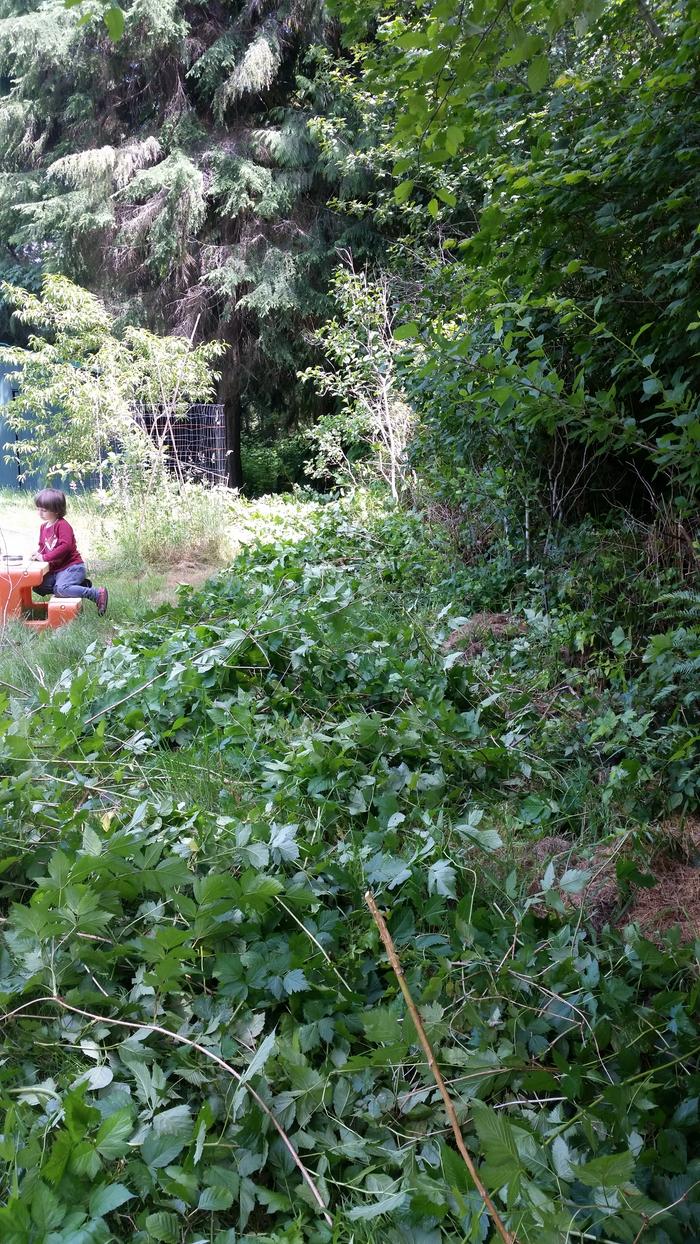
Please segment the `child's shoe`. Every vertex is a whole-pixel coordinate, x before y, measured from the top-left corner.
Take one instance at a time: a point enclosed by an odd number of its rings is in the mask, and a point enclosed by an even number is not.
[[[103,587],[98,589],[96,601],[97,610],[99,615],[103,617],[106,612],[108,604],[108,593],[107,588]]]

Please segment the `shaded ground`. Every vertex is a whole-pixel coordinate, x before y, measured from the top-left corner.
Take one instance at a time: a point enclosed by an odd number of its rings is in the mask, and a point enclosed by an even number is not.
[[[443,645],[444,652],[460,651],[466,661],[481,653],[489,639],[513,638],[524,633],[526,628],[522,619],[507,613],[480,612],[474,614],[467,622],[452,632]]]
[[[555,867],[554,886],[557,880],[571,870],[579,870],[587,879],[580,889],[569,892],[563,890],[560,895],[565,910],[576,912],[585,909],[586,916],[593,927],[599,929],[610,920],[619,902],[615,863],[621,847],[614,844],[600,844],[591,851],[579,851],[571,841],[559,836],[549,836],[527,845],[526,850],[538,864],[538,882],[533,882],[533,893],[536,888],[545,865],[551,861]],[[539,908],[540,914],[545,914],[546,909],[544,905]]]

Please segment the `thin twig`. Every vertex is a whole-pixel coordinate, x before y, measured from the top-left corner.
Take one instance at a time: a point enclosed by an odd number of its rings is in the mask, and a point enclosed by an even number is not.
[[[353,990],[337,968],[325,949],[314,935],[294,913],[278,895],[276,900],[298,926],[306,934],[321,953],[328,964],[349,994],[353,995]]]
[[[686,1199],[692,1190],[700,1184],[700,1180],[696,1180],[672,1203],[656,1211],[650,1215],[643,1215],[644,1220],[642,1226],[632,1242],[632,1244],[637,1244],[653,1220],[658,1217],[666,1214]]]
[[[291,1141],[266,1103],[236,1069],[212,1051],[199,1043],[151,1022],[131,1022],[95,1013],[73,1006],[57,995],[40,997],[13,1010],[0,1018],[0,1023],[5,1023],[36,1005],[46,1003],[53,1004],[67,1011],[85,1017],[91,1021],[136,1030],[148,1029],[197,1051],[214,1062],[244,1087],[273,1125],[311,1192],[328,1225],[333,1227],[333,1221],[326,1208],[325,1203],[313,1179],[301,1160]],[[34,1018],[30,1015],[23,1018]]]
[[[20,688],[8,682],[4,681],[0,681],[0,687],[6,688],[11,690],[21,695],[27,695],[26,689]]]
[[[646,4],[642,0],[638,0],[637,7],[644,22],[654,39],[659,42],[664,41],[664,33],[653,15]]]
[[[113,709],[121,705],[151,686],[157,681],[171,672],[169,668],[161,671],[145,683],[132,690],[126,695],[119,700],[104,707],[87,719],[84,724],[87,725],[91,724],[99,718]]]
[[[418,1010],[408,988],[393,941],[372,893],[369,889],[364,898],[376,924],[393,970],[404,998],[432,1073],[443,1101],[459,1152],[482,1199],[498,1233],[505,1244],[517,1244],[516,1238],[506,1228],[477,1171],[465,1144],[456,1114],[429,1041]]]

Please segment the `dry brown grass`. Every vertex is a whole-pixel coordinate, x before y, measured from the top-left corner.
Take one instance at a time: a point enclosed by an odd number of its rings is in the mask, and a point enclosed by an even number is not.
[[[465,624],[453,631],[443,644],[443,651],[448,652],[459,650],[463,651],[465,659],[469,659],[483,651],[486,642],[490,639],[513,638],[525,632],[526,626],[522,619],[507,613],[480,612],[473,615]]]
[[[653,857],[649,870],[658,880],[653,888],[636,890],[633,905],[626,915],[626,922],[634,922],[646,936],[656,940],[673,928],[679,926],[682,941],[691,941],[700,936],[700,819],[691,818],[683,822],[667,822],[663,828],[668,844]]]

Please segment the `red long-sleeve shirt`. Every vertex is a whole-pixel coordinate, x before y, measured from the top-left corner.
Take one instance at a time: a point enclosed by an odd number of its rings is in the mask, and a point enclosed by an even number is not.
[[[52,524],[45,523],[40,526],[39,545],[39,551],[44,561],[48,563],[52,572],[64,569],[69,566],[77,564],[82,564],[83,560],[77,548],[74,531],[69,523],[65,519],[61,518]]]

